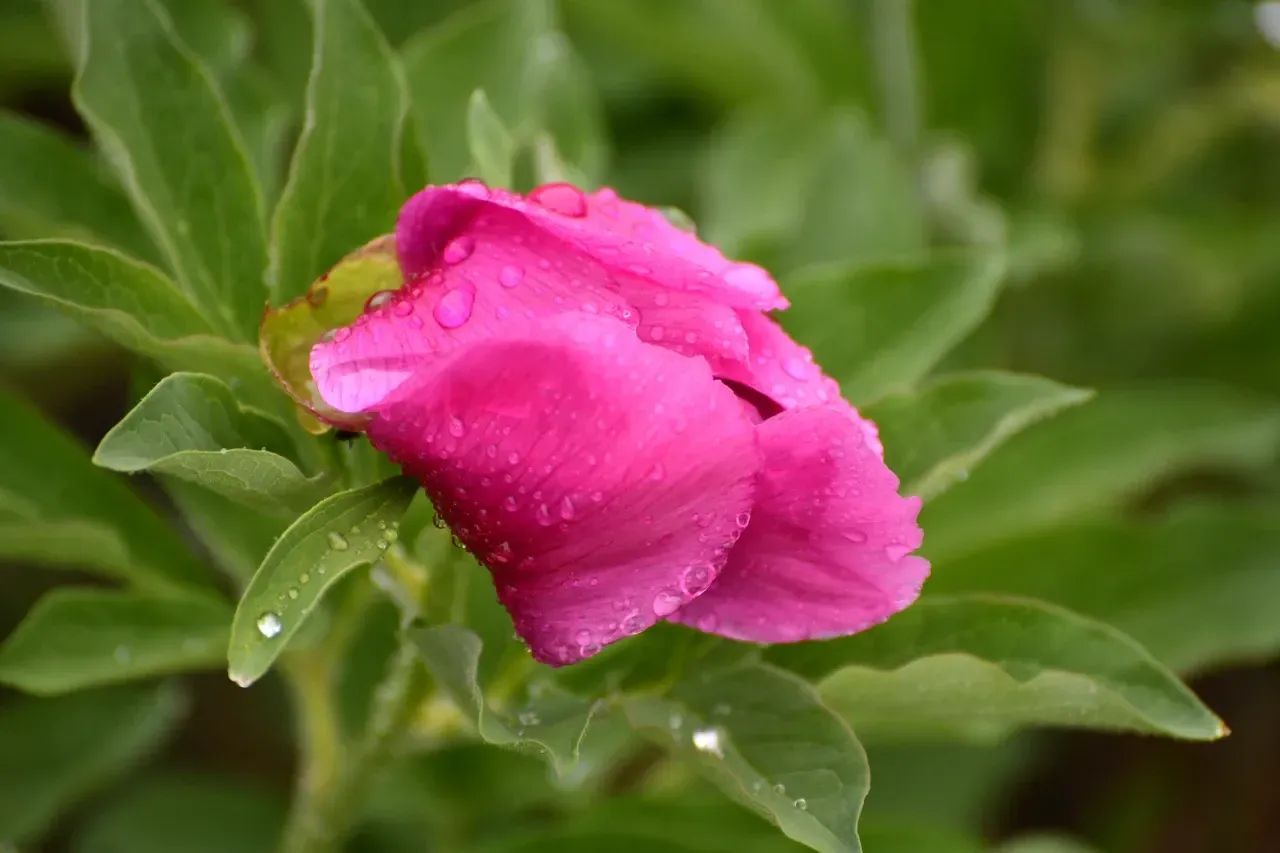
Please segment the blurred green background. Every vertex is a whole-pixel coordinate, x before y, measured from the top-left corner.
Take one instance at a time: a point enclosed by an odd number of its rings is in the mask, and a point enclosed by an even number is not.
[[[1041,596],[1118,624],[1182,674],[1235,731],[1227,741],[1199,746],[1112,735],[1033,733],[991,747],[947,744],[873,745],[866,848],[875,853],[875,820],[920,828],[919,851],[943,850],[927,833],[956,828],[996,841],[1029,832],[1069,834],[1105,853],[1260,853],[1280,846],[1280,465],[1276,464],[1280,366],[1280,4],[1186,0],[562,0],[552,9],[519,0],[365,0],[439,110],[423,129],[433,182],[467,173],[466,100],[477,86],[527,146],[518,181],[529,182],[550,129],[577,175],[641,201],[682,208],[726,253],[763,262],[783,280],[804,265],[903,256],[922,244],[1007,246],[1011,274],[988,319],[949,358],[946,368],[1009,368],[1100,391],[1097,399],[1029,431],[925,513],[926,553],[936,561],[931,590],[995,588]],[[195,691],[174,739],[147,757],[142,777],[103,787],[88,767],[80,806],[51,830],[44,850],[133,851],[130,828],[157,790],[226,793],[223,812],[203,814],[211,826],[273,821],[289,789],[292,759],[283,698],[271,683],[246,693],[217,673],[189,679]],[[298,123],[311,46],[304,0],[167,0],[183,36],[223,80],[269,193],[277,194]],[[0,224],[6,239],[66,234],[67,212],[42,206],[25,180],[43,146],[88,144],[70,101],[67,2],[0,1]],[[132,359],[71,320],[7,291],[0,291],[1,379],[91,446],[129,409]],[[401,767],[363,844],[369,850],[415,850],[399,809],[428,809],[454,833],[487,821],[542,820],[563,794],[520,783],[542,767],[515,756],[462,748],[430,769]],[[21,565],[0,565],[0,636],[59,578]],[[799,301],[791,329],[819,355],[840,352],[842,324],[863,321]],[[529,67],[557,76],[553,97],[533,108],[527,96]],[[976,532],[953,520],[956,506],[980,507],[991,521]]]

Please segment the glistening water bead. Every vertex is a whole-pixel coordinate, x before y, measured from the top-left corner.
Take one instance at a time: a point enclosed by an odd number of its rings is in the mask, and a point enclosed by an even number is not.
[[[261,615],[256,622],[256,626],[260,634],[264,637],[269,639],[275,637],[281,633],[283,626],[281,619],[275,612],[266,612]]]

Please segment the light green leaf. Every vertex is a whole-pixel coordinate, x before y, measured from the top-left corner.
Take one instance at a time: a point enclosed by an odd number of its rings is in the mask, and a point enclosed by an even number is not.
[[[285,806],[278,792],[236,778],[168,772],[151,775],[121,790],[89,818],[71,848],[74,853],[246,853],[273,853],[285,819]]]
[[[409,477],[398,477],[364,488],[339,493],[322,501],[295,521],[270,550],[239,601],[232,627],[228,654],[230,679],[245,687],[263,676],[328,590],[352,569],[377,562],[382,552],[397,538],[396,526],[419,486]]]
[[[84,53],[73,89],[74,101],[133,199],[136,209],[174,268],[183,287],[219,329],[253,341],[266,296],[262,275],[267,266],[262,201],[244,145],[234,126],[228,107],[210,71],[179,38],[167,13],[155,0],[94,0],[84,5]]]
[[[1272,402],[1218,387],[1183,384],[1103,392],[1091,404],[1069,410],[1014,437],[967,480],[932,502],[921,515],[925,554],[936,563],[957,559],[1002,540],[1048,528],[1073,518],[1100,514],[1152,487],[1162,478],[1193,465],[1250,466],[1270,457],[1280,439],[1280,408]]]
[[[291,452],[289,437],[280,425],[263,415],[240,405],[228,387],[213,376],[177,372],[165,378],[152,389],[127,416],[105,436],[94,455],[94,464],[123,473],[145,471],[172,476],[200,485],[233,500],[273,512],[299,512],[323,495],[323,477],[307,478],[288,457]]]
[[[219,599],[200,597],[159,597],[141,593],[89,588],[60,587],[42,597],[0,647],[0,682],[29,693],[52,695],[144,677],[217,667],[225,651],[232,609]]]
[[[784,325],[810,347],[825,370],[841,382],[844,395],[860,408],[872,404],[887,394],[912,387],[985,318],[992,305],[1005,271],[1002,257],[989,251],[939,254],[931,260],[902,261],[850,267],[820,267],[799,273],[787,281],[783,291],[794,304],[782,317]]]
[[[472,92],[483,89],[495,113],[518,142],[528,139],[541,127],[541,115],[545,94],[536,89],[546,75],[529,72],[536,67],[541,40],[552,32],[552,9],[547,0],[489,0],[462,9],[443,23],[410,40],[402,50],[420,147],[425,151],[432,180],[440,184],[466,177],[471,158],[468,141],[467,116]]]
[[[359,0],[318,0],[313,4],[314,48],[302,135],[294,152],[288,181],[274,215],[271,253],[273,297],[280,302],[299,296],[319,277],[351,251],[394,227],[397,211],[406,193],[398,175],[402,127],[408,99],[399,62]]]
[[[865,753],[849,726],[825,706],[811,686],[796,676],[768,665],[753,664],[711,671],[677,684],[667,698],[632,698],[623,707],[633,725],[696,761],[700,769],[735,799],[773,821],[789,837],[823,853],[854,853],[861,850],[856,827],[870,779]]]
[[[467,130],[468,144],[479,177],[492,186],[507,188],[512,187],[512,174],[515,152],[515,143],[499,116],[495,113],[483,90],[477,89],[471,95],[467,115]]]
[[[1079,405],[1092,397],[1092,391],[1062,385],[1038,376],[984,371],[938,377],[914,392],[904,392],[884,398],[862,412],[878,425],[888,464],[902,482],[901,494],[918,495],[928,502],[959,480],[967,479],[971,470],[1015,433],[1070,406]]]
[[[1135,642],[1111,627],[1044,602],[1010,597],[974,595],[923,599],[885,623],[861,634],[827,642],[773,647],[766,657],[815,680],[820,696],[864,734],[917,738],[927,736],[997,738],[1022,725],[1057,725],[1133,731],[1208,741],[1227,734],[1225,726],[1194,694]]]
[[[18,399],[0,391],[0,422],[4,423],[6,440],[0,443],[0,492],[15,496],[22,504],[46,521],[78,520],[99,524],[116,531],[129,550],[131,558],[128,578],[140,587],[150,589],[171,589],[176,586],[206,585],[205,570],[187,548],[180,536],[154,513],[117,478],[93,466],[85,449]]]
[[[116,530],[100,522],[77,519],[43,520],[36,517],[0,517],[0,557],[12,562],[25,562],[54,567],[75,568],[95,571],[124,580],[130,580],[134,570],[129,550]],[[0,494],[0,503],[10,496]]]
[[[1162,662],[1180,672],[1200,670],[1226,662],[1265,661],[1280,652],[1280,527],[1280,507],[1270,504],[1255,505],[1228,503],[1184,506],[1162,517],[1143,519],[1106,518],[1088,519],[984,548],[939,567],[927,587],[934,592],[994,591],[1044,599],[1116,626],[1132,636]]]
[[[592,703],[551,688],[544,689],[521,710],[513,714],[502,713],[487,701],[479,678],[483,642],[474,632],[460,625],[450,624],[410,629],[410,637],[433,676],[467,718],[473,722],[479,735],[485,742],[545,755],[559,774],[564,775],[577,761],[579,747],[595,709]]]
[[[10,237],[20,233],[43,236],[85,237],[93,241],[107,243],[148,259],[155,254],[154,247],[141,228],[128,202],[91,154],[75,146],[69,138],[24,117],[0,110],[0,216]]]
[[[0,705],[0,796],[0,838],[19,841],[39,836],[62,812],[121,776],[148,756],[165,740],[184,712],[183,697],[170,684],[152,688],[115,688],[77,693],[51,699],[23,698]]]
[[[218,568],[233,581],[237,590],[243,590],[248,584],[270,548],[287,527],[290,521],[275,514],[263,513],[225,498],[218,494],[184,481],[171,478],[164,483],[166,491],[181,511],[185,522],[194,535],[207,550]]]

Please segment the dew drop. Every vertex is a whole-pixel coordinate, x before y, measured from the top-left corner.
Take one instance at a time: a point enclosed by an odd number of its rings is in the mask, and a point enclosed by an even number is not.
[[[884,550],[885,556],[892,562],[896,563],[903,559],[906,555],[910,553],[911,548],[903,545],[889,545]]]
[[[336,531],[331,531],[327,537],[329,546],[332,550],[339,551],[344,551],[348,549],[349,544],[345,537],[340,533]]]
[[[711,581],[711,571],[707,565],[693,565],[686,569],[682,575],[680,582],[682,590],[689,596],[697,596],[707,589]]]
[[[852,529],[843,534],[845,539],[854,544],[862,544],[866,542],[868,538],[866,533],[860,530]]]
[[[458,191],[470,197],[482,200],[487,200],[490,196],[490,189],[483,181],[477,178],[465,178],[457,183],[455,186]]]
[[[532,201],[548,210],[561,215],[573,218],[580,218],[585,216],[587,212],[587,199],[580,189],[566,183],[553,183],[538,187],[529,193],[528,198]]]
[[[653,600],[652,605],[654,614],[659,617],[665,617],[678,610],[682,603],[681,597],[673,593],[664,591],[657,594]]]
[[[581,629],[575,635],[575,642],[580,646],[587,646],[592,644],[595,638],[591,631],[587,629]]]
[[[553,522],[548,506],[544,503],[540,504],[535,512],[535,517],[538,523],[543,526],[550,526]]]
[[[654,326],[650,331],[650,336],[653,341],[661,341],[665,336],[665,329],[661,326]]]
[[[388,290],[384,290],[375,293],[369,297],[365,304],[365,312],[370,312],[378,310],[390,302],[394,297],[394,291]]]
[[[503,508],[510,512],[514,512],[518,507],[518,503],[515,497],[508,495],[503,501]]]
[[[460,287],[445,294],[436,305],[433,311],[433,317],[440,326],[447,329],[457,328],[465,324],[471,317],[476,292],[470,287]]]
[[[337,330],[330,329],[322,333],[319,339],[319,343],[328,343],[334,341],[337,335]]]
[[[786,791],[785,785],[781,783],[777,783],[772,787],[773,793],[780,795],[785,795]]]
[[[808,805],[806,800],[803,798],[797,798],[793,803],[795,808],[802,811],[807,810]]]
[[[466,430],[463,421],[455,416],[450,419],[448,427],[449,434],[457,438],[460,438],[464,436]]]
[[[773,292],[774,286],[767,273],[761,268],[752,264],[742,263],[735,263],[728,267],[722,274],[722,278],[725,283],[733,287],[742,289],[755,294],[767,294]]]
[[[399,537],[398,532],[394,527],[385,532],[384,537],[389,543],[393,543],[397,541]]]
[[[809,378],[812,370],[812,366],[797,358],[790,357],[782,360],[782,368],[785,373],[796,380],[804,380]]]
[[[401,317],[407,317],[413,313],[414,307],[412,303],[408,301],[402,301],[397,303],[392,312],[394,316]]]
[[[743,511],[737,515],[735,522],[739,529],[744,529],[749,525],[751,518],[751,511]]]
[[[723,758],[723,749],[719,730],[714,728],[694,730],[692,738],[693,746],[700,751],[712,754],[719,758]]]
[[[707,614],[698,618],[697,623],[697,628],[702,631],[710,633],[714,631],[718,625],[718,617],[713,614]]]
[[[523,710],[518,715],[518,720],[521,725],[526,726],[534,726],[540,724],[540,718],[536,713],[531,710]]]
[[[352,333],[350,327],[342,327],[335,331],[333,340],[337,343],[341,343],[348,339]]]
[[[297,600],[299,596],[299,591],[295,588],[288,588],[287,595],[290,600]]]
[[[269,639],[279,635],[283,629],[283,625],[279,616],[273,612],[266,612],[259,617],[256,623],[256,627],[262,636]]]
[[[504,287],[509,288],[513,288],[517,286],[524,280],[524,271],[518,267],[509,265],[503,267],[499,274],[499,283]]]
[[[576,518],[576,508],[569,496],[565,496],[562,500],[559,506],[559,514],[561,518],[567,521]]]
[[[624,618],[621,624],[621,629],[624,634],[629,635],[633,635],[639,633],[646,627],[646,623],[639,611],[633,610]]]
[[[449,242],[444,249],[441,257],[446,264],[455,265],[469,258],[475,250],[475,239],[468,235],[462,235]]]

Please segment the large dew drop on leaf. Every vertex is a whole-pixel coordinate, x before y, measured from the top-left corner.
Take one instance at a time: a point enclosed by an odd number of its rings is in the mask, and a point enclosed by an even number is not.
[[[316,435],[326,431],[329,424],[352,430],[362,430],[369,416],[340,412],[327,405],[320,397],[310,373],[309,356],[311,349],[327,333],[351,323],[362,313],[369,298],[379,292],[400,289],[403,281],[395,250],[394,235],[383,235],[350,254],[314,283],[306,294],[277,308],[268,308],[264,313],[260,329],[260,350],[265,361],[282,387],[307,413],[299,413],[305,427]]]

